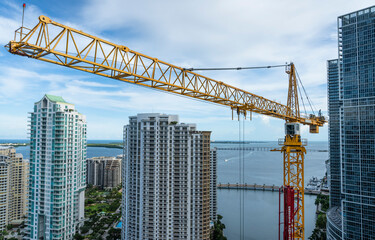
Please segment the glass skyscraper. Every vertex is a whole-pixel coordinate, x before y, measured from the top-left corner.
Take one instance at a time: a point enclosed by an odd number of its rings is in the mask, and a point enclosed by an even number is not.
[[[30,165],[28,217],[27,224],[27,235],[26,239],[45,240],[64,240],[73,239],[78,223],[84,219],[84,190],[86,186],[86,123],[85,116],[77,112],[74,105],[66,102],[60,97],[46,94],[40,101],[35,103],[34,110],[31,114],[30,119]]]
[[[330,124],[329,130],[330,144],[330,173],[331,177],[330,190],[330,208],[327,214],[327,239],[374,239],[375,235],[375,6],[338,17],[338,59],[328,61],[328,89]]]

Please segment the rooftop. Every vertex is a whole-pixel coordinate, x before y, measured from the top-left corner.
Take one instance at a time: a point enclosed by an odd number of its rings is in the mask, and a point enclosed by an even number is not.
[[[60,96],[56,96],[48,94],[45,94],[45,95],[50,101],[55,102],[68,103]]]

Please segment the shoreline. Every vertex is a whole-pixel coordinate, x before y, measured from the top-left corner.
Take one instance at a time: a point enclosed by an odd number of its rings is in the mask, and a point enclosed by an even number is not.
[[[24,146],[28,146],[31,144],[27,143],[0,143],[0,146],[9,147],[17,147]]]
[[[121,143],[89,143],[88,142],[87,147],[97,147],[112,148],[116,148],[121,149],[123,148],[123,144]]]

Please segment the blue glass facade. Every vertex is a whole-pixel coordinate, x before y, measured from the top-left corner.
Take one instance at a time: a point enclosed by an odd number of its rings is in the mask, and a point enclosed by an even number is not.
[[[338,17],[338,48],[339,52],[338,65],[338,109],[330,105],[329,113],[332,118],[330,129],[331,185],[331,211],[341,208],[342,226],[342,239],[374,239],[375,235],[375,6]],[[337,184],[331,176],[338,171],[337,156],[340,156],[341,187],[338,188]],[[328,239],[336,239],[330,233],[332,219],[328,219]],[[328,78],[328,85],[334,87],[336,80]],[[339,149],[336,149],[338,138],[332,135],[337,134],[337,128],[339,128]],[[328,101],[336,99],[332,91]],[[333,74],[333,71],[328,64],[328,72]],[[341,195],[336,191],[341,188]],[[338,115],[340,121],[336,121]],[[336,163],[332,166],[332,160]],[[337,202],[341,197],[341,203]]]
[[[333,60],[330,60],[327,62],[328,74],[327,73],[328,81],[328,99],[329,121],[329,143],[330,173],[330,206],[340,206],[341,202],[341,180],[340,157],[340,110],[341,102],[339,99],[339,75],[338,60],[337,59]]]
[[[336,59],[327,61],[328,97],[329,123],[329,160],[330,164],[329,173],[330,203],[330,208],[327,214],[327,238],[331,240],[337,240],[342,239],[342,223],[341,200],[341,163],[340,122],[341,118],[342,102],[340,99],[340,85],[339,68],[340,68],[338,59]]]

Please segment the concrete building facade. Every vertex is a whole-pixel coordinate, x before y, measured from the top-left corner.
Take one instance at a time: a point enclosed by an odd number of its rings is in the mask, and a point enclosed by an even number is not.
[[[5,229],[8,223],[8,216],[9,202],[8,204],[9,198],[9,158],[6,154],[1,154],[0,157],[0,229],[1,231]]]
[[[28,218],[27,225],[27,239],[42,239],[46,240],[59,239],[72,239],[78,224],[84,219],[84,190],[86,186],[86,121],[85,116],[77,112],[74,105],[66,102],[63,98],[56,96],[46,94],[40,101],[35,103],[33,112],[31,112],[30,121],[30,165]]]
[[[374,239],[375,233],[375,127],[375,6],[367,8],[338,17],[338,59],[328,61],[328,89],[330,124],[330,175],[331,179],[330,186],[330,208],[327,214],[327,239]]]
[[[4,230],[8,224],[18,224],[22,223],[26,215],[27,205],[28,175],[28,161],[23,158],[22,154],[17,153],[14,147],[0,147],[0,231]]]
[[[96,157],[87,159],[87,184],[105,189],[109,189],[117,187],[121,184],[121,168],[122,156],[115,157]]]
[[[210,220],[214,223],[217,219],[217,149],[213,147],[210,151]]]
[[[139,114],[130,118],[129,124],[124,127],[124,141],[123,188],[122,239],[209,239],[210,209],[210,184],[211,180],[210,175],[210,131],[197,131],[195,125],[178,123],[178,115],[150,114]]]

